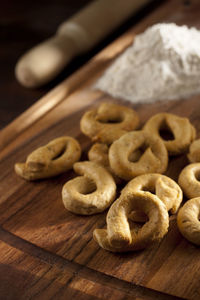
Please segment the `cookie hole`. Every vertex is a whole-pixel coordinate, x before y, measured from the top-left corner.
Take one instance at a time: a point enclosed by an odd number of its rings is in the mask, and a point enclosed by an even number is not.
[[[144,191],[151,192],[149,193],[156,194],[155,186],[142,186],[141,190]]]
[[[163,122],[160,127],[159,132],[160,137],[164,140],[167,141],[174,140],[175,138],[173,133],[166,122],[167,121],[163,121]]]
[[[196,174],[194,174],[197,181],[200,181],[200,170],[199,170],[194,173]]]
[[[79,188],[79,192],[84,195],[90,194],[96,191],[97,189],[97,187],[93,180],[88,179],[87,182],[88,183],[83,185]]]
[[[104,123],[108,124],[106,123],[111,124],[121,123],[123,121],[122,118],[118,117],[114,118],[109,117],[111,118],[108,118],[104,120],[97,120],[101,123],[102,123],[106,124]]]
[[[133,231],[136,236],[144,224],[143,222],[135,222],[130,219],[128,219],[129,226],[130,230],[134,230]]]
[[[147,215],[143,212],[139,210],[135,210],[131,212],[128,219],[129,221],[130,228],[131,226],[133,227],[136,225],[134,224],[139,224],[148,222],[149,219]]]
[[[141,157],[144,153],[148,147],[146,146],[148,145],[143,144],[145,145],[143,145],[137,149],[128,156],[128,160],[131,162],[137,162],[139,161]]]
[[[51,159],[54,160],[55,160],[59,158],[63,155],[66,150],[66,146],[64,146],[59,152],[55,154],[55,156]]]

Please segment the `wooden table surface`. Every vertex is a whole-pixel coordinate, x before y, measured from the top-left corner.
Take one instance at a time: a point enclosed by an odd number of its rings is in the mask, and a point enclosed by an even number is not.
[[[134,36],[152,24],[163,21],[180,24],[194,25],[200,28],[200,1],[192,1],[188,6],[188,1],[170,0],[157,8],[142,20],[136,24],[126,33],[99,54],[81,69],[58,86],[17,119],[0,132],[0,182],[0,256],[0,299],[109,299],[113,300],[130,299],[200,299],[200,253],[199,248],[186,241],[179,232],[176,223],[176,216],[171,216],[169,231],[162,241],[154,247],[137,252],[120,255],[110,253],[100,248],[92,238],[92,233],[95,228],[104,228],[106,213],[87,217],[74,215],[64,209],[61,198],[61,189],[64,183],[75,175],[72,171],[52,179],[35,182],[25,182],[14,173],[13,166],[15,162],[24,161],[28,153],[40,145],[44,144],[56,136],[67,134],[78,139],[83,149],[82,159],[86,159],[87,151],[91,145],[91,141],[80,132],[79,123],[82,114],[89,108],[105,100],[119,102],[100,92],[91,90],[91,85],[118,54],[126,48],[131,43]],[[180,101],[157,103],[149,105],[132,105],[137,111],[141,119],[142,124],[152,115],[160,111],[165,111],[188,117],[199,132],[200,126],[200,107],[199,94],[188,101]],[[185,154],[170,160],[169,166],[166,174],[176,180],[181,169],[188,163]]]

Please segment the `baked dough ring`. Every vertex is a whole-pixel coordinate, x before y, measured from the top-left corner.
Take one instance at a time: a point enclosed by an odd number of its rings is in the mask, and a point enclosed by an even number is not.
[[[195,139],[196,134],[196,130],[195,129],[190,122],[189,119],[180,117],[173,114],[165,113],[158,113],[149,119],[144,126],[144,130],[152,134],[154,134],[161,139],[162,139],[170,155],[177,155],[183,153],[187,151],[191,142]],[[160,130],[170,130],[175,138],[171,140],[166,140],[161,137],[160,134]]]
[[[146,174],[138,176],[133,179],[127,184],[125,189],[129,189],[133,192],[138,192],[143,191],[150,192],[156,195],[165,205],[168,211],[170,211],[174,215],[177,211],[181,203],[183,198],[183,194],[181,189],[177,183],[175,181],[168,177],[164,175],[153,173],[151,174]],[[131,215],[131,219],[136,222],[141,222],[146,221],[146,216],[140,212],[138,211],[134,211]],[[121,193],[123,194],[123,189]]]
[[[114,173],[110,166],[109,161],[108,155],[109,147],[108,145],[100,143],[95,143],[90,149],[88,153],[88,157],[90,161],[93,161],[102,165],[110,172],[113,177],[116,183],[118,184],[122,183],[122,180],[117,176]]]
[[[41,147],[32,152],[27,158],[25,163],[15,163],[15,170],[17,174],[27,180],[35,180],[39,179],[52,177],[67,171],[72,168],[73,164],[80,159],[81,153],[81,149],[79,144],[74,138],[67,136],[63,136],[65,137],[60,137],[53,140],[44,146]]]
[[[140,192],[134,192],[125,187],[124,193],[113,203],[108,212],[106,220],[107,220],[107,229],[98,229],[94,230],[93,236],[96,242],[104,249],[114,252],[123,252],[143,249],[153,242],[158,241],[167,233],[169,224],[169,216],[166,207],[158,197],[150,193]],[[139,229],[134,222],[131,230],[128,220],[128,216],[132,210],[139,210],[144,212],[150,219]]]
[[[193,141],[190,146],[188,155],[187,155],[189,160],[191,163],[200,162],[200,139],[196,139],[198,140]]]
[[[81,119],[80,124],[81,131],[87,136],[91,138],[92,140],[107,144],[111,144],[112,142],[120,137],[127,132],[138,128],[139,124],[139,118],[136,112],[132,109],[128,107],[111,103],[103,103],[97,108],[95,108],[86,112]]]
[[[100,143],[97,143],[93,144],[88,153],[88,157],[90,161],[93,161],[103,165],[103,166],[108,167],[109,165],[108,152],[109,148],[107,144]]]
[[[177,224],[180,231],[185,238],[191,242],[197,245],[200,245],[200,223],[199,219],[200,211],[200,197],[198,197],[187,201],[184,205],[179,211],[177,217]]]
[[[158,138],[147,132],[141,131],[134,131],[127,133],[117,140],[112,144],[109,150],[109,159],[110,165],[116,175],[125,180],[130,180],[135,177],[142,174],[149,173],[163,173],[166,171],[168,163],[168,154],[165,146],[161,139]],[[139,151],[141,156],[138,161],[131,161],[132,158],[131,155]]]
[[[103,211],[112,204],[115,198],[116,192],[116,185],[113,178],[106,169],[102,166],[94,162],[87,161],[83,162],[78,162],[74,164],[74,171],[82,176],[77,177],[69,181],[63,186],[62,193],[62,198],[65,208],[74,213],[84,215],[89,215],[98,213]]]
[[[197,197],[200,197],[200,183],[199,179],[200,173],[200,163],[194,163],[186,166],[181,172],[179,176],[178,182],[184,193],[189,199]]]

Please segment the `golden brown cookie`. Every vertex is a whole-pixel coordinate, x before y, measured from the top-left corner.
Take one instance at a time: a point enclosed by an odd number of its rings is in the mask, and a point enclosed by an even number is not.
[[[127,188],[121,196],[113,203],[108,212],[106,220],[107,220],[107,229],[95,229],[93,236],[96,242],[104,249],[114,252],[122,252],[139,250],[145,248],[154,242],[158,241],[167,233],[169,224],[169,216],[166,207],[158,197],[150,193],[140,192],[134,192]],[[135,210],[143,211],[148,217],[148,220],[140,229],[134,222],[131,228],[127,217]]]
[[[200,162],[200,139],[196,139],[198,140],[193,141],[190,146],[189,149],[188,158],[191,163]]]
[[[88,153],[88,157],[90,161],[93,161],[103,165],[104,166],[108,167],[109,165],[108,153],[109,147],[107,144],[100,143],[97,143],[93,144]]]
[[[200,163],[194,163],[186,166],[181,172],[179,176],[178,182],[184,193],[189,199],[197,197],[200,197]]]
[[[174,215],[177,211],[182,201],[183,195],[182,191],[178,184],[175,181],[168,177],[164,175],[153,173],[149,173],[151,174],[146,174],[138,176],[133,179],[126,185],[125,189],[129,189],[134,192],[149,192],[155,194],[165,205],[168,211],[170,211]],[[141,214],[142,213],[138,211],[132,212],[131,218],[132,220],[137,222],[141,222],[146,220],[145,216]],[[123,194],[123,189],[121,193]]]
[[[101,143],[110,144],[117,139],[127,132],[138,128],[139,124],[139,118],[136,112],[132,109],[128,107],[112,103],[103,103],[97,108],[91,109],[85,113],[81,119],[80,123],[80,127],[82,132],[89,137],[94,141],[101,142]]]
[[[196,133],[194,126],[190,123],[189,119],[177,116],[173,114],[165,113],[158,113],[149,119],[144,126],[145,131],[155,135],[161,139],[162,139],[170,155],[177,155],[183,153],[187,151],[191,142],[195,139]],[[170,132],[170,137],[168,136],[162,137],[162,133],[163,131],[167,132],[167,136]]]
[[[199,219],[200,211],[200,197],[198,197],[187,201],[184,205],[179,211],[177,217],[177,224],[180,231],[185,238],[191,242],[197,245],[200,245],[200,223]]]
[[[88,157],[90,161],[93,161],[102,165],[110,172],[114,179],[117,184],[119,184],[123,181],[117,176],[116,176],[110,167],[108,155],[109,147],[108,145],[100,143],[95,143],[90,149],[88,153]]]
[[[94,162],[87,161],[83,162],[79,162],[74,164],[74,168],[75,172],[81,175],[69,181],[63,186],[62,193],[62,198],[65,208],[72,212],[77,214],[88,215],[95,214],[103,211],[112,204],[115,198],[116,192],[116,185],[113,178],[107,170],[102,166]]]
[[[81,155],[81,149],[79,144],[74,138],[67,136],[63,136],[65,137],[60,137],[53,140],[44,146],[41,147],[32,152],[27,158],[25,163],[15,163],[15,170],[17,174],[27,180],[35,180],[39,179],[52,177],[60,174],[67,171],[72,168],[74,162],[78,161]]]
[[[110,165],[115,174],[121,178],[125,180],[130,180],[135,177],[142,174],[149,173],[163,173],[166,171],[168,163],[168,154],[165,146],[162,140],[147,132],[143,131],[134,131],[127,133],[117,140],[110,146],[109,153],[109,159]],[[134,158],[133,154],[137,154]]]

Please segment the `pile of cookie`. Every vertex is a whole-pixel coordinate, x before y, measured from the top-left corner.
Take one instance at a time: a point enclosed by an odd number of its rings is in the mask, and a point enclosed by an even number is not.
[[[169,113],[159,113],[150,118],[145,124],[142,129],[138,130],[140,123],[138,115],[132,108],[108,102],[110,103],[103,103],[97,107],[86,112],[82,117],[80,123],[81,131],[94,142],[88,153],[88,161],[79,161],[81,156],[81,147],[77,140],[71,137],[60,137],[37,149],[28,156],[26,162],[14,164],[16,173],[27,180],[34,180],[52,177],[67,171],[72,168],[79,176],[69,180],[62,188],[62,198],[65,208],[76,214],[89,215],[102,212],[109,207],[106,219],[107,223],[107,229],[96,229],[93,234],[94,238],[102,248],[114,252],[122,252],[142,249],[163,238],[169,228],[169,214],[177,214],[177,224],[184,237],[195,244],[200,245],[200,224],[199,220],[200,208],[200,141],[195,139],[196,135],[196,130],[187,118],[183,118]],[[188,152],[188,159],[192,163],[184,168],[179,177],[178,184],[170,178],[162,174],[167,170],[169,157]],[[185,203],[181,209],[179,209],[183,197],[182,190],[190,200]],[[116,200],[117,186],[121,187],[123,183],[124,186]]]

